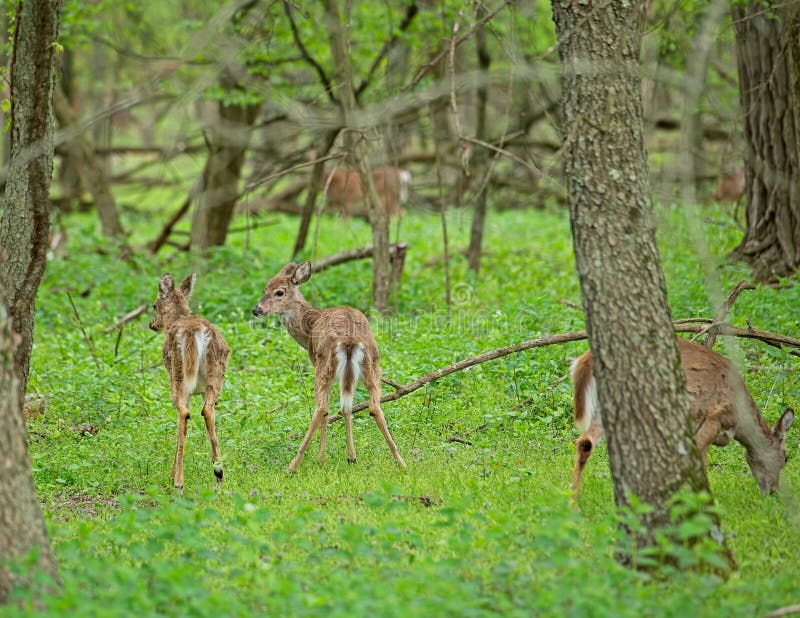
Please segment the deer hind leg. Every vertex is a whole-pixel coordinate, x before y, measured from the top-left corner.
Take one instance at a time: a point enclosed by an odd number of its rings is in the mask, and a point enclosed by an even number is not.
[[[401,468],[405,468],[406,464],[400,454],[387,426],[384,415],[380,406],[381,391],[379,377],[379,370],[372,369],[364,371],[363,380],[369,393],[369,410],[384,437],[395,460]]]
[[[288,467],[289,472],[293,472],[297,470],[316,431],[320,429],[320,437],[321,455],[325,446],[325,442],[327,435],[327,428],[321,429],[326,425],[329,408],[331,378],[327,376],[322,377],[319,369],[315,378],[315,398],[316,404],[315,411],[308,429],[303,439],[296,455],[290,463]]]
[[[598,418],[594,417],[586,432],[575,441],[576,451],[575,461],[570,488],[573,492],[573,500],[576,506],[579,498],[582,477],[585,467],[594,448],[601,438],[603,434],[603,430]]]
[[[189,396],[180,389],[173,388],[172,398],[175,406],[178,412],[177,427],[177,443],[174,461],[173,460],[172,473],[174,487],[182,491],[184,483],[184,451],[187,432],[188,421],[190,417],[190,412],[188,406],[188,402]]]
[[[220,388],[214,385],[208,384],[205,393],[205,397],[202,414],[205,423],[206,433],[211,446],[212,463],[214,474],[219,484],[223,479],[223,467],[221,459],[221,455],[215,425],[215,406],[220,394]],[[211,382],[211,376],[209,376],[209,382]]]
[[[352,384],[350,392],[345,392],[343,385],[340,398],[342,409],[342,413],[345,423],[346,430],[347,458],[348,462],[352,463],[356,463],[356,455],[353,435],[352,416],[353,398],[355,390],[355,384]]]

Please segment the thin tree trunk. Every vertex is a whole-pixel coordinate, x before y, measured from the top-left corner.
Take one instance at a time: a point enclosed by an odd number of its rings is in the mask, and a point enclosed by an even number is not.
[[[74,112],[68,98],[58,83],[54,91],[53,106],[56,118],[63,129],[74,132],[67,144],[68,156],[64,158],[65,164],[69,164],[76,172],[81,182],[77,182],[78,186],[84,185],[92,195],[93,201],[99,216],[103,233],[110,238],[118,238],[123,236],[124,232],[113,196],[110,189],[110,183],[103,166],[96,157],[92,146],[83,136],[79,128],[79,121]]]
[[[677,350],[655,236],[655,223],[649,193],[649,175],[643,140],[643,122],[639,60],[643,14],[638,3],[611,3],[598,10],[594,3],[576,3],[569,0],[553,0],[553,11],[559,43],[564,113],[565,163],[574,246],[600,407],[602,412],[617,506],[631,507],[634,496],[653,507],[650,512],[636,512],[642,525],[640,530],[626,529],[635,547],[654,547],[657,532],[671,526],[670,499],[684,486],[707,493],[709,488],[700,454],[694,440],[684,379]],[[722,539],[718,520],[711,538]],[[623,550],[623,561],[630,561],[633,554]]]
[[[798,159],[798,100],[793,95],[793,88],[797,87],[800,60],[796,11],[788,4],[785,8],[789,21],[776,18],[781,9],[774,1],[766,3],[750,0],[730,4],[736,39],[740,100],[747,148],[745,166],[747,205],[747,228],[742,242],[732,253],[733,257],[743,260],[752,268],[754,277],[761,282],[793,274],[800,264],[800,165]]]
[[[190,245],[204,251],[211,247],[224,245],[229,227],[239,196],[238,186],[254,123],[260,108],[258,104],[246,105],[228,104],[221,101],[219,105],[220,123],[210,131],[208,161],[204,171],[202,190],[198,198],[190,233]],[[237,90],[241,88],[229,72],[225,71],[220,80],[222,88],[226,90]]]
[[[489,51],[486,41],[485,27],[481,26],[476,32],[476,44],[480,70],[480,82],[477,89],[477,114],[476,139],[486,141],[487,136],[486,123],[488,100],[488,89],[486,83],[491,62]],[[487,191],[488,181],[481,186],[477,195],[472,219],[470,241],[467,254],[468,268],[479,274],[483,234],[485,222],[487,203]],[[480,148],[476,157],[476,173],[481,175],[486,173],[489,160],[488,154],[484,148]],[[478,12],[479,16],[486,13],[486,9],[483,5]]]

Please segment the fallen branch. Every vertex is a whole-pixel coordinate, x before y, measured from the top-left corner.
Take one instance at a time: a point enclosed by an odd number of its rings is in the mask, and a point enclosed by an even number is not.
[[[782,617],[794,614],[800,614],[800,604],[796,605],[788,606],[774,610],[764,615],[762,618],[782,618]]]
[[[373,245],[368,245],[361,248],[348,250],[337,253],[318,260],[312,264],[312,273],[317,273],[330,267],[351,261],[372,257],[373,253]],[[392,243],[389,248],[390,259],[394,259],[399,253],[404,255],[408,245],[407,243]]]
[[[395,391],[381,397],[380,403],[393,401],[411,393],[434,381],[451,374],[501,357],[531,349],[587,339],[586,330],[580,330],[547,336],[492,350],[457,362],[431,372],[405,385],[401,386]],[[800,356],[800,339],[766,331],[755,329],[751,326],[745,328],[737,327],[729,323],[721,323],[710,321],[700,323],[679,320],[672,323],[676,333],[705,333],[712,327],[718,327],[718,335],[757,339],[769,345],[781,348],[785,346],[796,349],[789,350],[792,355]],[[368,403],[363,402],[353,407],[353,414],[368,408]],[[332,423],[341,419],[341,415],[336,415],[329,418],[328,422]]]

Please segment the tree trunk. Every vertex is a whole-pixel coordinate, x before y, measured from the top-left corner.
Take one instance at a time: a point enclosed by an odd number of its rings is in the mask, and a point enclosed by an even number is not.
[[[378,196],[373,180],[368,155],[367,145],[363,136],[353,132],[363,132],[363,128],[358,127],[355,116],[356,102],[349,59],[349,42],[345,32],[345,23],[349,23],[349,15],[343,22],[340,18],[336,0],[324,0],[327,24],[337,92],[343,115],[343,125],[348,132],[346,136],[354,140],[353,157],[355,165],[359,172],[372,233],[373,257],[373,303],[377,310],[384,314],[389,308],[389,295],[391,280],[389,221],[384,202]]]
[[[208,161],[204,171],[203,186],[197,204],[191,227],[190,245],[205,251],[210,247],[224,245],[228,230],[239,196],[238,185],[253,126],[260,107],[256,104],[244,106],[219,102],[220,123],[210,131]],[[221,78],[221,87],[226,90],[242,89],[227,70]]]
[[[633,496],[653,507],[651,512],[636,512],[642,524],[641,530],[627,530],[635,547],[654,546],[656,532],[671,524],[669,501],[685,484],[695,491],[709,491],[703,464],[695,442],[689,412],[689,404],[675,340],[655,236],[655,227],[644,144],[639,60],[643,14],[638,3],[608,3],[599,11],[594,3],[576,3],[571,0],[553,0],[553,12],[557,30],[562,77],[566,174],[574,245],[600,408],[602,412],[617,506],[630,507]]]
[[[25,2],[16,17],[16,28],[11,67],[11,158],[0,224],[0,252],[5,252],[7,258],[0,261],[0,279],[9,287],[7,296],[14,328],[22,337],[15,351],[15,368],[18,381],[19,407],[21,411],[29,370],[33,335],[34,301],[46,264],[46,252],[49,245],[49,189],[52,171],[54,126],[51,107],[53,95],[59,0],[43,0],[39,2]]]
[[[23,557],[34,548],[39,548],[39,570],[53,578],[54,582],[58,584],[58,570],[45,529],[44,520],[34,486],[26,445],[24,417],[17,403],[17,382],[14,371],[14,334],[11,328],[11,321],[4,304],[0,304],[0,465],[3,471],[0,481],[0,545],[3,562]],[[27,585],[28,581],[14,575],[4,567],[0,565],[0,603],[5,603],[12,588]],[[33,577],[27,576],[32,584]]]
[[[477,108],[476,139],[483,141],[487,140],[486,121],[488,102],[488,89],[486,83],[491,62],[489,51],[486,41],[485,27],[481,27],[476,32],[476,44],[480,70],[480,81],[477,91]],[[481,251],[487,204],[487,190],[488,182],[483,182],[477,195],[472,219],[470,241],[467,254],[468,267],[477,274],[480,268]],[[485,175],[488,171],[489,156],[487,150],[481,147],[476,156],[476,168],[474,172],[479,176]],[[486,11],[485,6],[478,11],[479,19]]]
[[[74,112],[68,98],[60,86],[55,85],[53,105],[56,118],[61,127],[74,133],[67,143],[68,156],[64,157],[65,165],[69,164],[76,172],[81,181],[76,186],[85,186],[92,195],[93,202],[99,216],[103,233],[110,238],[121,238],[124,232],[110,187],[110,183],[103,165],[97,160],[93,147],[83,136],[79,126],[79,121]]]
[[[752,268],[754,279],[764,282],[793,274],[800,264],[800,174],[798,168],[798,100],[792,93],[798,82],[799,62],[796,8],[788,4],[786,9],[790,22],[776,18],[777,4],[749,1],[731,4],[736,41],[740,99],[747,148],[745,166],[747,202],[747,227],[743,241],[732,253],[733,257],[743,260]]]

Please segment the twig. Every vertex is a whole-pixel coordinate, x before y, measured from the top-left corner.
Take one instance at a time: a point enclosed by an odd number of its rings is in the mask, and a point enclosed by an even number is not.
[[[763,615],[762,618],[781,618],[788,615],[800,613],[800,604],[788,606],[774,610]]]
[[[80,331],[81,332],[96,366],[99,371],[100,368],[100,363],[95,350],[93,342],[85,330],[76,306],[69,291],[67,291],[67,295],[75,317]]]
[[[718,324],[723,322],[727,317],[730,310],[733,305],[742,291],[755,289],[754,285],[743,280],[739,280],[731,291],[726,299],[718,309],[714,319],[714,322],[708,330],[706,338],[703,345],[708,348],[713,348],[719,329]]]
[[[417,390],[428,384],[453,373],[508,355],[531,349],[586,339],[587,335],[586,330],[580,330],[547,336],[492,350],[457,362],[431,372],[399,388],[395,392],[382,396],[380,402],[384,403],[396,400]],[[792,355],[800,356],[800,339],[753,328],[749,323],[747,328],[737,327],[728,323],[712,323],[719,328],[718,335],[756,339],[775,347],[787,346],[796,349],[789,350]],[[706,332],[709,328],[707,324],[688,323],[684,321],[673,322],[674,332]],[[367,409],[368,403],[364,402],[353,407],[353,413]],[[329,418],[328,422],[332,423],[341,419],[340,414]]]
[[[402,388],[402,385],[392,380],[382,377],[381,378],[381,382],[388,385],[397,390],[398,389]]]
[[[130,311],[114,324],[106,328],[104,332],[109,332],[115,330],[120,330],[129,322],[135,319],[147,311],[149,305],[143,304]]]
[[[458,443],[466,445],[472,446],[472,442],[463,438],[456,436],[451,436],[446,439],[447,444],[448,443]]]

